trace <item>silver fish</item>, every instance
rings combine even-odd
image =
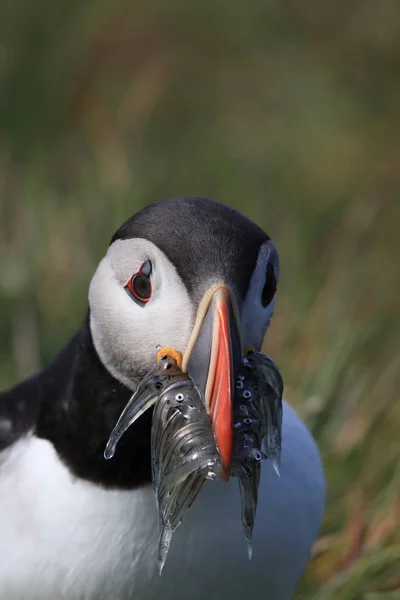
[[[218,479],[222,473],[222,466],[209,415],[205,407],[204,399],[187,374],[183,373],[174,358],[164,356],[152,372],[145,376],[125,408],[111,434],[104,454],[106,459],[112,457],[119,440],[128,427],[149,408],[154,405],[151,434],[151,452],[152,482],[157,502],[159,521],[159,538],[158,561],[160,574],[164,565],[174,531],[179,526],[185,513],[194,501],[206,479]],[[281,448],[282,408],[282,379],[272,360],[264,354],[253,352],[244,357],[237,381],[234,402],[234,436],[231,474],[238,478],[241,496],[241,509],[242,527],[247,541],[249,558],[252,551],[251,543],[257,505],[262,460],[269,458],[278,474]]]
[[[244,360],[252,368],[259,387],[260,405],[261,434],[264,450],[267,456],[278,475],[280,474],[280,466],[282,435],[282,407],[283,381],[279,371],[271,358],[264,354],[259,352],[253,352],[248,354]]]
[[[238,477],[241,497],[241,509],[242,527],[247,543],[249,559],[252,554],[252,535],[255,519],[258,497],[258,492],[261,470],[260,462],[264,459],[269,458],[278,474],[281,449],[282,403],[283,382],[280,375],[272,360],[267,356],[257,352],[253,352],[245,357],[236,384],[236,390],[234,402],[234,439],[232,469],[232,475]]]
[[[181,522],[184,514],[194,501],[206,479],[216,479],[221,468],[220,459],[209,417],[202,398],[190,379],[173,383],[159,396],[153,415],[151,438],[152,472],[153,486],[156,494],[159,517],[159,541],[158,564],[161,573],[170,545],[172,534]]]
[[[152,372],[146,375],[127,404],[111,434],[104,453],[106,459],[111,458],[122,435],[146,410],[155,405],[152,421],[151,444],[152,484],[156,495],[159,518],[159,542],[158,561],[160,574],[164,565],[174,531],[181,522],[186,511],[194,501],[206,479],[216,479],[221,469],[220,459],[209,417],[202,397],[187,374],[183,373],[173,358],[164,355]]]
[[[104,457],[107,459],[113,458],[116,447],[120,439],[127,429],[147,410],[154,405],[159,395],[174,381],[185,380],[189,377],[183,373],[177,364],[176,360],[170,357],[165,355],[161,359],[156,365],[154,369],[143,378],[121,414],[114,428],[111,433],[104,452]]]

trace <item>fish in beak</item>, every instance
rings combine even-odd
[[[135,420],[154,405],[151,434],[152,481],[156,497],[159,516],[159,541],[158,564],[161,573],[170,545],[173,533],[198,494],[205,480],[223,479],[228,480],[231,475],[239,479],[242,507],[242,527],[247,541],[249,557],[252,551],[252,535],[256,512],[261,468],[260,461],[270,459],[278,474],[282,433],[282,396],[283,384],[279,372],[270,358],[254,350],[248,350],[243,358],[238,310],[235,298],[229,287],[218,283],[210,288],[200,304],[193,331],[184,355],[173,348],[163,347],[159,350],[155,367],[142,380],[123,411],[111,434],[104,453],[106,460],[112,457],[119,439]]]
[[[194,328],[186,350],[183,356],[182,367],[183,371],[187,371],[195,385],[203,395],[211,421],[216,443],[220,453],[222,468],[221,477],[227,481],[230,476],[231,472],[233,437],[233,404],[236,378],[241,365],[242,355],[242,348],[239,313],[235,297],[231,289],[226,284],[220,283],[212,286],[205,294],[200,304]]]

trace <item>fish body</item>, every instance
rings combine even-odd
[[[180,523],[186,511],[195,500],[206,478],[215,479],[221,467],[219,454],[211,426],[211,422],[202,397],[189,378],[172,384],[159,396],[153,415],[151,442],[153,485],[156,494],[159,516],[160,531],[158,561],[161,573],[167,555],[173,533]]]
[[[184,380],[189,378],[181,370],[178,365],[176,360],[171,357],[165,355],[156,364],[155,368],[144,377],[139,384],[138,387],[126,405],[110,435],[104,454],[105,459],[110,459],[114,455],[116,447],[120,439],[127,429],[145,412],[154,405],[160,394],[174,381]]]
[[[282,400],[283,384],[280,374],[272,360],[264,354],[257,352],[252,352],[245,357],[236,383],[236,391],[234,401],[234,439],[232,469],[232,475],[238,478],[241,498],[241,508],[242,528],[247,542],[249,559],[252,553],[252,534],[255,520],[261,471],[261,460],[269,458],[278,474],[280,461],[282,434]]]
[[[206,479],[216,479],[221,469],[220,459],[209,417],[202,397],[187,374],[182,372],[175,359],[165,355],[157,364],[154,370],[147,374],[140,383],[121,415],[109,438],[104,454],[106,459],[111,458],[120,439],[124,433],[145,411],[154,406],[152,422],[151,441],[152,485],[156,496],[159,516],[159,547],[158,560],[160,573],[164,565],[174,531],[181,522],[184,515],[195,499]]]
[[[265,453],[279,475],[282,439],[282,406],[283,384],[282,378],[279,371],[271,358],[260,352],[253,352],[248,354],[244,360],[253,371],[258,387],[260,410],[261,434]]]
[[[104,455],[107,460],[113,456],[118,441],[131,424],[154,405],[151,434],[151,452],[152,482],[157,502],[159,521],[159,540],[158,563],[161,572],[167,556],[173,533],[182,521],[184,515],[196,498],[206,479],[223,479],[221,460],[204,399],[187,374],[182,372],[175,359],[165,354],[153,370],[144,377],[122,413],[110,436]],[[269,459],[279,475],[279,470],[282,436],[282,379],[273,361],[267,356],[258,352],[250,352],[243,360],[236,384],[233,412],[233,450],[231,475],[238,478],[241,497],[241,509],[242,527],[248,546],[249,558],[252,551],[251,543],[257,505],[262,460]]]

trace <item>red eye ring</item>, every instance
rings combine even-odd
[[[150,276],[142,272],[142,268],[132,276],[125,286],[127,293],[136,301],[140,304],[143,305],[148,303],[151,297],[152,293],[152,287],[151,283]]]

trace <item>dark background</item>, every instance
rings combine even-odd
[[[0,387],[5,388],[49,361],[80,323],[86,308],[88,282],[116,227],[136,210],[153,201],[171,195],[204,195],[223,201],[245,212],[268,231],[281,252],[282,272],[276,316],[264,346],[282,369],[287,399],[296,406],[314,432],[324,456],[329,487],[326,520],[313,560],[295,598],[322,600],[373,600],[398,598],[400,583],[400,432],[399,379],[400,205],[400,4],[394,0],[311,0],[227,1],[193,0],[180,4],[115,0],[3,0],[0,9]]]

